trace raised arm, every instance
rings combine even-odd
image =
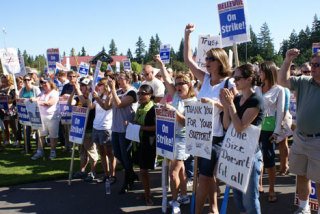
[[[190,35],[195,29],[195,25],[191,23],[190,23],[188,24],[187,24],[185,29],[184,48],[184,61],[190,69],[191,71],[197,79],[203,82],[205,74],[205,72],[201,70],[193,59],[193,56],[191,48]]]
[[[163,77],[166,88],[168,90],[168,94],[173,97],[173,96],[176,91],[174,84],[171,77],[166,68],[160,57],[160,55],[155,55],[154,59],[160,66],[160,70],[162,77]]]
[[[290,49],[286,52],[286,56],[284,61],[280,69],[279,77],[278,78],[278,82],[281,86],[286,87],[290,89],[290,66],[292,62],[300,53],[301,52],[297,49]]]

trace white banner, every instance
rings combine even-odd
[[[2,66],[3,74],[7,75],[8,73],[13,74],[20,73],[20,64],[17,52],[18,51],[14,48],[3,48],[5,49],[0,49],[0,58]]]
[[[207,103],[203,103],[195,101],[185,102],[185,113],[186,135],[186,153],[194,156],[201,157],[208,159],[211,159],[212,146],[213,132],[213,114],[214,108],[211,104]]]
[[[260,133],[260,128],[256,126],[251,125],[246,129],[240,133],[236,132],[236,131],[232,123],[230,125],[224,139],[221,151],[217,165],[216,173],[218,178],[223,181],[227,184],[243,192],[246,192],[249,181],[256,150],[257,149]]]

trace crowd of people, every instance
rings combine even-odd
[[[83,144],[79,145],[80,161],[79,170],[73,174],[73,178],[90,182],[96,179],[96,166],[100,157],[104,182],[107,178],[112,184],[117,182],[116,169],[117,160],[122,166],[125,174],[119,194],[123,194],[132,189],[136,180],[141,179],[144,193],[141,197],[147,205],[153,205],[152,194],[150,187],[149,171],[154,170],[157,158],[156,153],[156,125],[155,106],[176,111],[176,120],[174,150],[174,159],[170,160],[169,171],[172,199],[169,203],[173,213],[180,213],[180,205],[191,203],[187,191],[187,186],[197,175],[195,213],[202,213],[205,202],[209,199],[209,213],[219,213],[217,197],[220,193],[218,180],[215,175],[215,169],[226,130],[232,122],[237,132],[241,132],[251,125],[261,127],[259,145],[256,149],[247,192],[242,192],[233,188],[235,202],[240,213],[262,213],[258,195],[263,191],[262,174],[265,169],[268,175],[268,200],[271,204],[277,201],[275,186],[277,176],[284,176],[290,172],[297,175],[297,189],[299,196],[299,207],[296,213],[310,213],[308,202],[310,191],[310,180],[316,182],[318,197],[320,193],[320,176],[318,168],[320,164],[320,116],[318,112],[320,101],[320,52],[313,54],[310,63],[306,62],[299,68],[292,62],[299,54],[299,50],[291,49],[287,51],[283,65],[279,68],[271,60],[255,65],[248,63],[232,69],[225,51],[220,48],[213,48],[206,53],[206,71],[201,69],[193,58],[190,42],[190,37],[195,28],[194,24],[188,24],[185,29],[184,48],[184,60],[190,70],[173,72],[166,68],[158,54],[154,59],[160,71],[149,64],[143,66],[142,76],[134,72],[122,71],[117,73],[107,70],[94,88],[92,88],[92,76],[80,77],[76,71],[60,71],[54,76],[39,77],[34,69],[30,69],[27,75],[16,80],[18,92],[15,91],[13,77],[9,75],[2,75],[0,92],[2,96],[8,96],[8,111],[0,111],[1,121],[1,132],[0,147],[1,151],[10,141],[10,128],[15,146],[21,146],[21,125],[17,123],[17,114],[15,108],[15,100],[19,98],[38,103],[43,127],[35,136],[37,149],[31,159],[36,160],[44,156],[44,145],[48,138],[51,147],[49,159],[57,159],[56,148],[58,141],[63,141],[65,152],[72,148],[69,138],[70,125],[60,123],[59,101],[63,100],[74,106],[87,107],[89,111]],[[184,108],[184,101],[197,101],[214,104],[223,114],[213,116],[213,135],[211,159],[198,158],[198,169],[193,169],[193,156],[186,153],[186,130]],[[129,141],[125,136],[128,123],[140,124],[140,143]],[[32,127],[26,125],[26,147],[31,150]],[[275,158],[275,147],[278,142],[280,153],[280,169],[277,173]],[[139,176],[134,172],[134,163],[140,167]],[[293,134],[293,143],[289,152],[288,140]],[[87,164],[91,167],[87,173]]]

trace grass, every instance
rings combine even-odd
[[[7,146],[5,150],[0,152],[0,187],[10,186],[15,185],[40,181],[60,179],[67,179],[69,172],[71,157],[71,153],[63,153],[61,148],[57,148],[57,158],[52,161],[48,159],[50,148],[45,148],[45,158],[41,158],[37,160],[31,160],[31,156],[34,154],[23,154],[21,148],[14,148],[11,146]],[[75,152],[75,155],[73,171],[79,170],[79,158],[78,152]],[[96,166],[99,168],[96,170],[101,172],[100,163]]]

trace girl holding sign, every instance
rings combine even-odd
[[[164,78],[164,82],[170,96],[173,97],[172,104],[173,105],[165,104],[165,107],[176,111],[176,121],[175,140],[174,144],[175,148],[174,160],[170,160],[170,182],[172,194],[172,199],[169,203],[172,207],[173,213],[177,213],[180,212],[179,204],[186,204],[190,203],[190,199],[187,194],[187,190],[185,170],[184,162],[188,157],[189,155],[185,153],[186,148],[185,139],[186,136],[185,129],[184,102],[187,101],[196,101],[195,92],[191,80],[187,74],[177,74],[175,78],[175,82],[173,82],[171,77],[160,57],[160,55],[156,55],[155,60],[160,64],[162,77]],[[178,198],[179,188],[181,190],[181,194]]]
[[[228,56],[224,50],[220,48],[211,48],[206,54],[206,66],[207,72],[200,69],[197,63],[193,60],[193,56],[190,45],[190,35],[195,29],[194,24],[188,24],[185,29],[184,52],[184,60],[196,78],[202,82],[202,86],[197,96],[197,98],[205,102],[213,102],[214,106],[218,108],[222,111],[222,106],[219,99],[220,88],[228,88],[233,91],[234,94],[237,94],[233,80],[228,78],[231,73],[231,68],[228,62]],[[218,212],[217,199],[217,190],[216,179],[213,174],[214,168],[217,162],[223,140],[224,134],[219,114],[215,114],[213,122],[214,125],[213,130],[213,137],[211,159],[209,160],[199,157],[199,179],[196,198],[196,213],[201,213],[208,194],[209,196],[209,212],[216,213]]]
[[[250,125],[258,126],[262,123],[263,117],[263,106],[261,98],[254,92],[253,87],[255,84],[255,77],[253,67],[251,64],[246,64],[236,68],[234,75],[235,83],[238,90],[241,90],[241,95],[234,96],[233,92],[225,88],[221,90],[220,97],[221,102],[223,105],[223,125],[226,130],[231,122],[232,122],[235,128],[236,132],[240,133]],[[234,200],[241,213],[256,214],[261,213],[259,198],[259,183],[260,171],[262,167],[262,154],[259,147],[256,150],[253,166],[249,180],[249,182],[246,193],[244,193],[236,189],[233,189],[234,196]]]

